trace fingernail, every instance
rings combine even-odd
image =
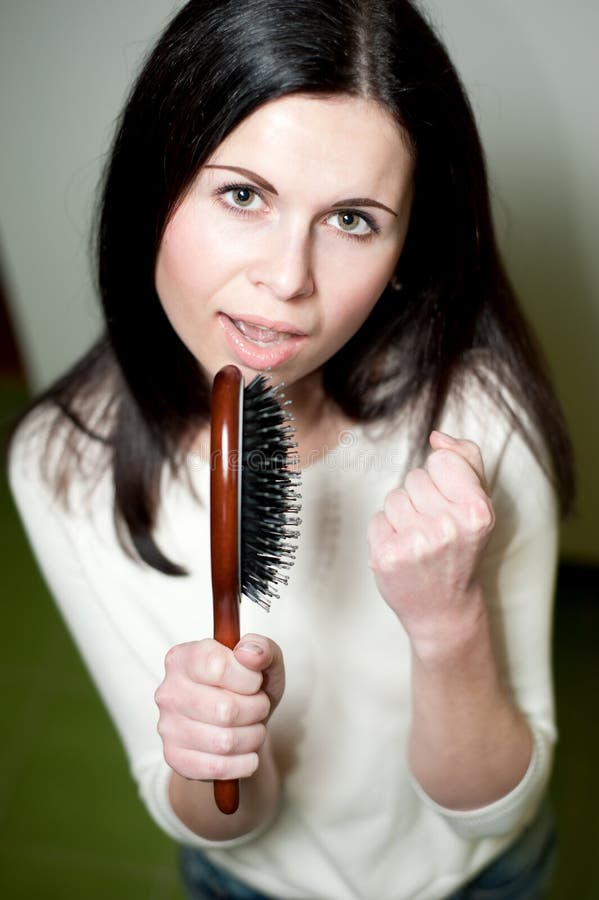
[[[243,641],[236,645],[236,649],[242,649],[257,655],[263,655],[264,649],[260,644],[250,641]]]

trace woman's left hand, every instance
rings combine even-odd
[[[385,500],[384,509],[373,517],[367,529],[371,564],[380,594],[399,617],[414,645],[450,639],[455,628],[459,630],[480,608],[480,592],[476,579],[477,562],[494,526],[495,518],[491,502],[485,488],[484,470],[480,450],[476,444],[434,431],[429,438],[432,450],[423,468],[410,471],[401,487],[391,492]]]

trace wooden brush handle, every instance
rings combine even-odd
[[[240,594],[240,509],[243,379],[239,369],[230,365],[220,370],[215,377],[212,392],[211,425],[211,477],[210,500],[211,555],[214,625],[214,639],[233,650],[240,638],[239,612]],[[214,782],[215,801],[222,812],[228,814],[235,812],[239,804],[239,780],[218,780]]]

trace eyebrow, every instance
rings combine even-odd
[[[248,177],[265,190],[274,195],[278,196],[276,189],[267,181],[256,173],[251,170],[241,167],[229,165],[206,165],[205,169],[229,170]],[[374,199],[361,197],[363,198],[349,198],[332,204],[331,209],[341,209],[349,207],[372,207],[382,209],[397,217],[398,213],[382,203]]]
[[[398,213],[397,213],[387,206],[378,201],[371,198],[350,198],[334,203],[331,208],[335,209],[355,206],[366,207],[374,207],[382,209],[390,213],[397,218]]]
[[[256,173],[246,168],[229,165],[206,165],[205,168],[210,169],[229,170],[248,177],[261,187],[270,193],[278,196],[278,193],[274,187],[267,181]]]

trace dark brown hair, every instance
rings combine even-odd
[[[168,575],[183,571],[161,553],[153,538],[160,476],[166,462],[177,470],[184,441],[209,415],[209,386],[199,365],[170,326],[155,290],[154,269],[157,250],[169,215],[205,160],[233,128],[261,104],[290,93],[359,95],[377,100],[391,113],[409,138],[416,163],[414,208],[396,276],[403,289],[384,291],[368,321],[324,367],[324,387],[349,416],[364,421],[390,417],[418,399],[420,430],[415,449],[422,446],[462,372],[474,373],[495,394],[516,427],[534,449],[541,449],[565,511],[573,494],[572,455],[563,419],[537,348],[516,301],[496,248],[483,154],[471,109],[447,52],[421,14],[405,0],[192,0],[176,15],[149,56],[123,111],[105,175],[97,236],[99,288],[107,332],[82,361],[39,398],[37,403],[53,402],[86,440],[93,436],[91,412],[103,391],[110,412],[110,431],[95,436],[109,445],[115,489],[115,513],[124,547],[131,542],[142,559]],[[520,406],[508,403],[509,391]]]

